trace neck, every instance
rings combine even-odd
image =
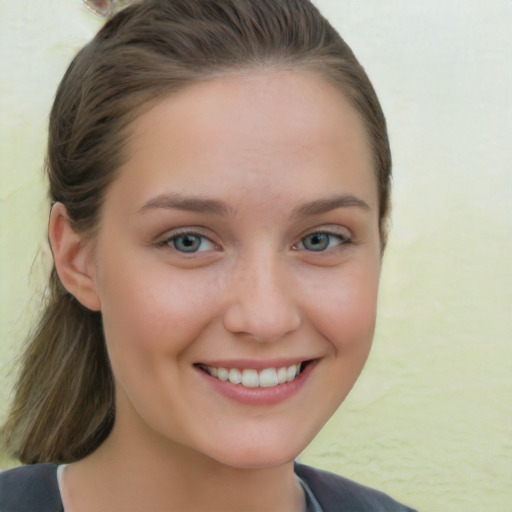
[[[304,500],[302,490],[293,472],[293,461],[269,468],[237,468],[226,465],[182,445],[177,445],[167,440],[163,442],[143,436],[135,438],[116,424],[108,439],[89,457],[69,466],[63,479],[65,511],[78,512],[82,510],[111,511],[115,510],[146,511],[156,510],[177,511],[211,511],[215,510],[244,512],[277,510],[298,512],[304,508]]]

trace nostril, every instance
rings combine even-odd
[[[230,297],[223,315],[223,320],[226,330],[251,339],[261,341],[273,341],[278,340],[297,329],[302,324],[301,315],[297,301],[292,292],[293,286],[290,286],[286,270],[275,263],[264,264],[259,261],[251,260],[253,265],[246,263],[230,276],[229,288],[230,292]]]

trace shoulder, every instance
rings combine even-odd
[[[313,468],[302,464],[295,463],[295,473],[308,485],[325,512],[414,512],[414,510],[397,502],[387,495],[381,492],[359,484],[329,472]]]
[[[37,464],[14,468],[0,472],[0,512],[33,512],[35,509],[39,512],[62,512],[63,508],[60,496],[57,478],[57,466],[50,464]]]

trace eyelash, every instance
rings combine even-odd
[[[186,231],[177,232],[156,243],[157,247],[170,248],[182,254],[196,254],[199,252],[203,252],[220,247],[203,234],[192,231],[184,230]],[[324,230],[314,231],[301,238],[299,242],[292,247],[293,250],[304,250],[311,253],[324,253],[329,250],[339,246],[353,243],[351,237],[334,230],[322,229]],[[304,245],[305,240],[314,236],[322,237],[327,236],[328,246],[319,250],[311,249],[307,249]],[[181,250],[176,247],[176,241],[180,238],[186,238],[187,236],[191,238],[195,238],[200,240],[198,248],[191,251]],[[204,243],[205,240],[213,247],[209,249],[198,250]],[[336,239],[340,242],[331,247],[332,238]]]
[[[200,239],[200,243],[199,248],[206,241],[213,246],[211,248],[218,248],[219,246],[209,238],[202,234],[194,231],[185,230],[180,232],[176,232],[162,240],[156,243],[157,247],[170,248],[180,253],[185,254],[195,254],[199,252],[205,252],[197,250],[191,251],[180,251],[176,246],[176,241],[180,238],[185,238],[187,237]]]
[[[328,242],[328,246],[324,249],[316,251],[313,249],[309,249],[305,248],[303,249],[311,253],[324,253],[339,246],[350,244],[354,243],[353,242],[350,236],[335,230],[324,229],[317,231],[311,232],[303,237],[301,239],[299,243],[294,245],[292,249],[298,250],[301,243],[304,247],[304,240],[311,237],[316,236],[325,236],[329,237]],[[339,241],[334,247],[330,247],[332,239],[333,237]]]

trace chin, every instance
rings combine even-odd
[[[288,432],[283,436],[275,436],[272,438],[266,438],[262,435],[259,439],[247,440],[236,443],[232,442],[224,446],[225,450],[219,450],[218,445],[210,452],[210,456],[219,463],[234,468],[244,470],[249,470],[268,469],[280,466],[293,462],[306,447],[314,436],[307,436],[307,439],[291,439],[294,437]]]
[[[229,456],[215,459],[220,463],[231,468],[241,470],[255,470],[272,469],[293,462],[300,452],[296,453],[291,454],[263,454],[261,453],[256,456],[244,454],[237,457],[236,454],[229,454]]]

